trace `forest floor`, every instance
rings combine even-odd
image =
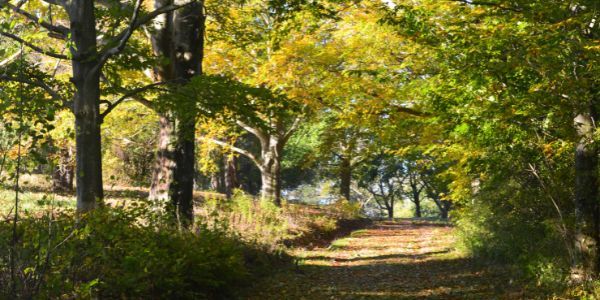
[[[441,299],[510,299],[537,298],[535,291],[528,291],[508,266],[487,265],[465,256],[454,248],[454,230],[451,226],[434,222],[405,219],[394,221],[379,221],[366,229],[355,231],[347,237],[336,240],[328,247],[311,249],[292,249],[290,253],[298,259],[298,267],[294,270],[284,270],[257,282],[244,299]]]

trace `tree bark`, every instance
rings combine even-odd
[[[194,103],[182,103],[181,107],[162,113],[160,121],[160,128],[156,167],[154,168],[150,194],[149,198],[153,200],[170,200],[174,215],[186,226],[193,222],[193,197],[195,162],[195,130],[196,116]],[[204,43],[204,22],[203,1],[199,1],[172,12],[159,16],[155,22],[151,38],[154,54],[166,59],[165,63],[154,68],[154,82],[175,81],[179,84],[187,84],[191,78],[202,74],[202,66]],[[186,0],[156,0],[154,6],[158,8],[173,3],[177,5],[184,4]]]
[[[416,194],[415,196],[414,194],[415,213],[415,217],[420,218],[422,217],[421,208],[420,198],[418,194]]]
[[[176,124],[175,163],[170,191],[171,201],[176,208],[180,220],[186,225],[193,223],[193,195],[195,160],[195,125],[197,116],[194,103],[186,103],[185,107],[189,107],[189,111],[175,110]],[[172,55],[174,75],[177,82],[181,84],[187,84],[191,78],[202,74],[202,63],[204,51],[204,22],[203,1],[199,1],[173,12],[173,50]],[[175,5],[183,4],[188,0],[174,0]]]
[[[158,147],[156,155],[155,164],[153,169],[151,185],[149,193],[149,199],[155,201],[166,202],[169,198],[169,187],[172,181],[173,171],[175,163],[174,158],[174,153],[172,145],[174,137],[173,134],[174,131],[172,121],[164,114],[160,114],[159,119],[159,132],[157,146]]]
[[[576,221],[574,264],[572,271],[572,279],[579,282],[593,279],[597,276],[599,269],[598,244],[599,224],[598,185],[598,168],[597,147],[593,140],[593,136],[595,128],[596,113],[592,107],[589,112],[577,116],[574,121],[579,139],[575,153],[575,213]]]
[[[68,10],[71,28],[71,37],[74,46],[70,50],[73,56],[72,64],[73,74],[72,82],[75,86],[74,105],[76,141],[76,170],[77,192],[77,211],[86,212],[96,208],[103,198],[101,155],[101,120],[99,111],[100,93],[100,72],[96,41],[97,35],[93,0],[73,0],[69,5]]]
[[[228,155],[225,159],[225,193],[227,198],[230,199],[233,194],[233,190],[239,187],[239,183],[237,173],[237,160],[235,156]]]
[[[75,174],[73,164],[73,150],[71,146],[66,146],[66,147],[59,149],[59,160],[52,173],[53,191],[58,192],[73,192],[73,179]]]
[[[268,163],[264,165],[261,169],[261,179],[262,183],[261,188],[261,197],[264,199],[270,199],[278,206],[282,205],[281,204],[280,163],[279,159],[273,159]]]
[[[342,156],[340,164],[340,195],[346,199],[346,200],[350,201],[351,183],[352,172],[350,158],[346,156]]]
[[[388,215],[388,219],[393,220],[394,216],[394,206],[392,202],[392,205],[389,205],[386,207]]]
[[[262,183],[261,188],[261,197],[264,199],[272,199],[275,205],[281,206],[281,151],[283,148],[283,139],[278,136],[273,135],[267,136],[263,136],[263,138],[259,137],[261,144],[261,158],[262,164],[259,168],[261,172],[261,179]]]

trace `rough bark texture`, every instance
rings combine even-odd
[[[73,106],[75,117],[76,149],[77,210],[81,212],[85,212],[94,209],[103,198],[101,155],[101,134],[100,130],[101,120],[99,112],[100,92],[99,82],[100,78],[96,40],[97,35],[93,0],[73,0],[69,5],[68,9],[71,29],[71,37],[74,46],[70,49],[74,59],[72,60],[73,76],[72,81],[76,89]]]
[[[173,169],[175,164],[173,146],[174,134],[173,121],[168,112],[159,112],[159,131],[155,164],[153,169],[151,185],[149,193],[149,200],[165,202],[169,199],[169,187],[172,181],[172,177]],[[155,56],[163,58],[162,63],[155,66],[153,70],[153,78],[154,82],[167,82],[173,79],[173,67],[171,62],[172,50],[172,12],[156,16],[151,29],[151,37],[152,49]],[[154,7],[157,8],[172,4],[172,0],[154,0]]]
[[[180,220],[191,223],[193,219],[193,196],[195,161],[195,124],[197,115],[192,104],[189,111],[179,111],[175,112],[176,127],[175,156],[174,154],[175,164],[173,174],[173,181],[170,187],[170,195],[172,203],[177,209]],[[191,78],[202,74],[202,66],[204,39],[204,17],[202,1],[199,1],[173,12],[173,53],[174,77],[180,84],[187,84]],[[174,4],[184,4],[187,0],[175,0]]]
[[[229,156],[225,158],[225,194],[229,200],[233,194],[233,190],[239,187],[238,173],[237,166],[237,158],[234,156]]]
[[[350,158],[344,156],[341,158],[339,176],[340,174],[340,195],[349,201],[351,200],[350,196],[351,188],[351,180],[352,174],[351,163]]]
[[[152,175],[152,179],[149,194],[149,199],[155,201],[166,202],[169,198],[169,187],[172,180],[172,174],[175,163],[173,157],[173,150],[172,146],[173,134],[173,128],[171,120],[165,114],[160,114],[159,121],[159,132],[157,144],[158,147]]]
[[[579,138],[575,153],[575,210],[576,222],[575,243],[574,247],[575,251],[575,259],[571,277],[576,281],[582,281],[594,279],[597,275],[599,270],[598,236],[599,232],[598,177],[598,169],[597,147],[593,141],[593,136],[595,129],[594,123],[597,117],[592,108],[588,113],[578,115],[575,119],[575,125]]]
[[[183,109],[178,108],[168,112],[161,112],[159,142],[155,167],[153,173],[150,195],[151,200],[164,200],[169,199],[177,217],[183,224],[190,224],[193,220],[193,197],[195,162],[195,128],[196,116],[193,103],[182,103]],[[152,31],[152,42],[154,54],[165,59],[165,63],[154,68],[154,78],[155,82],[175,81],[179,84],[186,84],[191,78],[202,74],[204,20],[203,5],[201,0],[176,11],[159,16]],[[186,2],[182,0],[159,0],[154,2],[156,8],[171,4],[182,4]]]
[[[68,146],[67,147],[59,149],[58,153],[60,155],[58,163],[54,168],[52,175],[53,191],[58,192],[73,192],[73,181],[75,173],[73,161],[73,151],[72,147]]]
[[[283,147],[283,140],[279,137],[273,135],[261,139],[261,157],[262,163],[260,167],[262,184],[261,189],[261,197],[265,199],[272,199],[277,206],[281,205],[281,151]]]

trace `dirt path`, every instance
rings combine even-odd
[[[309,250],[294,249],[293,254],[300,259],[299,268],[294,271],[283,272],[256,284],[255,295],[246,298],[253,299],[442,299],[514,299],[529,298],[515,282],[511,272],[505,268],[484,266],[462,256],[452,248],[453,242],[453,228],[446,226],[425,222],[416,223],[409,220],[392,222],[378,222],[368,229],[353,232],[351,236],[337,240],[328,248]]]

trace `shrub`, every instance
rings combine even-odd
[[[288,221],[282,208],[278,207],[268,200],[260,200],[246,194],[239,190],[236,190],[231,200],[221,199],[208,199],[203,206],[202,216],[210,226],[233,234],[247,242],[261,245],[269,247],[269,251],[275,250],[288,235]]]
[[[12,246],[12,226],[10,222],[0,222],[0,298],[14,298],[12,282],[16,283],[16,298],[55,299],[59,298],[182,299],[205,299],[230,297],[236,286],[242,286],[250,276],[250,270],[245,261],[245,254],[259,252],[238,239],[215,227],[198,224],[193,231],[181,231],[171,226],[169,220],[155,214],[146,205],[133,205],[129,208],[103,208],[78,218],[71,211],[48,213],[41,217],[28,216],[20,220],[17,227],[19,240]],[[16,280],[12,280],[10,255],[14,255],[15,276]]]

